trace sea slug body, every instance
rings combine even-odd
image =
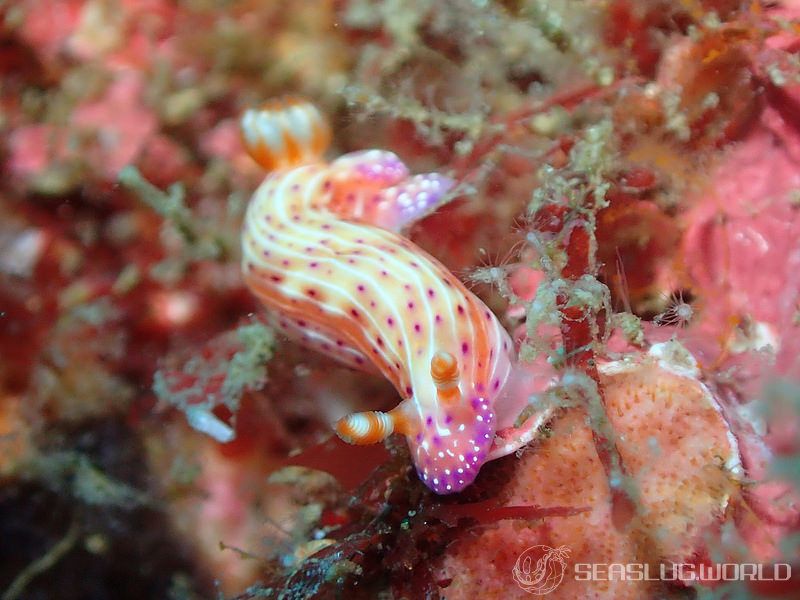
[[[338,435],[356,445],[379,442],[395,431],[406,435],[419,476],[435,493],[455,493],[472,483],[483,463],[490,459],[498,425],[496,408],[511,370],[514,349],[508,334],[490,310],[438,261],[400,235],[398,231],[440,207],[453,181],[436,173],[411,176],[399,158],[391,152],[376,150],[355,152],[326,163],[322,155],[331,137],[327,125],[314,106],[302,100],[285,99],[245,113],[242,122],[244,142],[253,158],[270,171],[254,195],[247,210],[243,234],[243,274],[246,284],[266,307],[275,325],[290,337],[355,368],[379,372],[391,382],[404,400],[388,413],[374,411],[351,414],[335,424]]]

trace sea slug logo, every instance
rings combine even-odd
[[[518,558],[512,571],[513,577],[519,586],[526,592],[537,595],[547,594],[555,589],[562,582],[566,568],[565,559],[569,557],[570,549],[565,546],[554,548],[544,545],[536,545],[525,550]]]

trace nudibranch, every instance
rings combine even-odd
[[[241,121],[244,142],[251,156],[269,172],[249,203],[243,230],[243,276],[247,285],[267,309],[273,323],[289,337],[358,369],[380,373],[392,383],[403,400],[390,412],[371,411],[344,416],[335,426],[339,437],[352,444],[375,444],[395,432],[406,435],[419,476],[437,494],[458,492],[473,481],[484,462],[515,450],[525,439],[497,446],[498,410],[515,355],[511,339],[493,313],[439,262],[398,232],[441,206],[454,183],[450,178],[436,173],[413,175],[393,152],[377,150],[358,151],[327,162],[322,157],[332,137],[327,123],[313,105],[300,99],[281,99],[245,113]]]

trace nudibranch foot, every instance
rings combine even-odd
[[[339,362],[353,369],[374,374],[379,373],[372,362],[359,350],[346,343],[336,331],[318,323],[312,323],[304,319],[297,320],[284,316],[278,316],[270,313],[267,317],[267,322],[290,339],[297,340],[305,346],[334,358]]]
[[[455,185],[452,179],[437,172],[410,176],[406,167],[395,154],[387,151],[370,150],[347,154],[331,162],[333,196],[328,208],[344,219],[353,220],[369,224],[391,231],[398,232],[433,212],[449,200],[448,193]]]
[[[543,428],[550,422],[555,413],[555,409],[549,408],[529,416],[519,427],[510,427],[498,430],[491,449],[488,455],[488,460],[494,460],[510,454],[517,451],[541,436]]]
[[[331,162],[330,167],[334,174],[335,181],[345,187],[355,186],[360,189],[372,189],[376,191],[400,183],[410,175],[408,169],[398,156],[391,151],[373,149],[353,152],[341,156]]]

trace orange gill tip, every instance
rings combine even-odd
[[[268,101],[259,108],[246,110],[240,121],[240,125],[244,143],[248,152],[255,161],[268,171],[299,166],[321,160],[330,143],[331,133],[328,123],[314,105],[305,99],[294,97],[287,97]]]
[[[445,403],[452,403],[460,399],[460,390],[458,386],[459,380],[459,368],[456,358],[451,353],[444,351],[437,351],[433,356],[431,360],[431,376],[437,391],[437,396],[440,402]]]

